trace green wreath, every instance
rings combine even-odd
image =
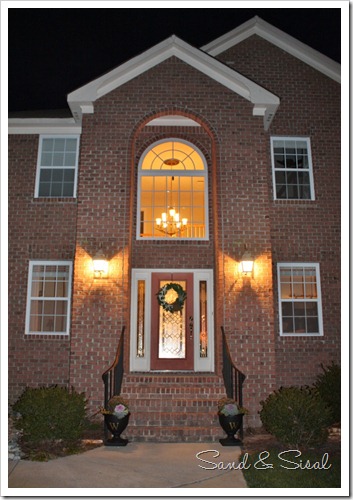
[[[158,303],[162,306],[164,310],[173,313],[177,311],[181,311],[183,307],[187,294],[183,289],[181,285],[174,283],[167,283],[158,291],[157,296]],[[173,290],[178,296],[174,299],[173,294],[167,293],[171,291],[169,290]],[[168,298],[168,294],[172,296],[172,298]]]

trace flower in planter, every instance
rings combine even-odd
[[[106,409],[102,407],[100,409],[100,413],[104,415],[105,414],[113,415],[117,417],[119,419],[121,419],[130,413],[128,405],[126,401],[120,396],[114,395],[108,402],[107,407]]]
[[[249,413],[248,412],[246,408],[239,406],[237,402],[233,399],[229,398],[224,398],[218,401],[218,415],[232,416]]]

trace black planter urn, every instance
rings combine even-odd
[[[129,421],[130,414],[128,414],[122,418],[119,419],[117,416],[110,414],[104,414],[105,424],[108,429],[113,436],[113,437],[105,441],[104,444],[107,446],[126,446],[128,442],[128,439],[124,439],[120,437],[120,436],[127,426]]]
[[[238,446],[242,444],[241,440],[234,437],[234,435],[238,432],[241,427],[243,418],[243,414],[234,415],[230,416],[226,416],[219,413],[219,421],[222,428],[227,435],[227,437],[219,440],[220,444],[223,446]]]

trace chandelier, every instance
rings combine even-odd
[[[156,229],[161,232],[170,237],[175,237],[185,231],[187,227],[188,219],[186,218],[181,218],[180,214],[176,210],[173,203],[173,186],[174,176],[171,176],[170,204],[168,207],[168,211],[161,214],[161,217],[156,218]],[[174,161],[175,162],[179,163],[179,160],[173,159],[164,161],[168,165],[175,165]]]

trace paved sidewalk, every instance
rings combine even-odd
[[[246,488],[247,486],[241,470],[232,469],[226,465],[236,467],[239,463],[241,451],[240,447],[223,447],[218,443],[135,443],[131,442],[125,447],[100,447],[81,454],[60,458],[46,462],[36,462],[24,460],[16,461],[9,461],[8,481],[9,495],[15,495],[11,488],[133,488]]]

